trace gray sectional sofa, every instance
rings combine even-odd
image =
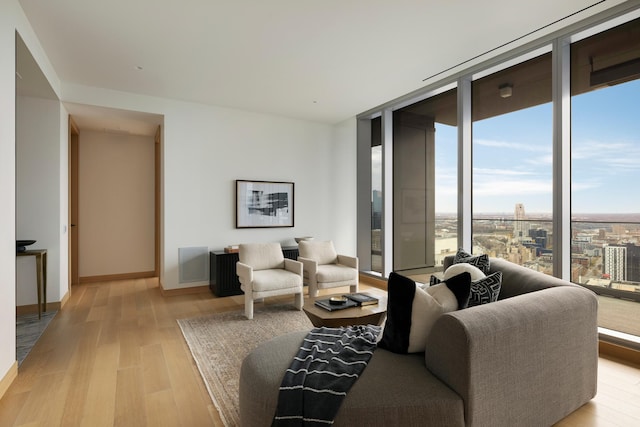
[[[597,299],[591,291],[565,281],[522,267],[501,259],[491,258],[491,272],[501,270],[503,275],[501,292],[497,302],[447,313],[440,317],[429,334],[425,353],[402,355],[378,348],[364,372],[345,398],[334,424],[343,426],[550,426],[592,399],[596,393],[598,356],[597,319]],[[242,427],[269,426],[275,411],[280,382],[306,333],[302,332],[280,336],[260,346],[245,358],[240,375],[240,418]]]

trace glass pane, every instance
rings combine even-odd
[[[474,81],[472,87],[473,151],[473,252],[507,259],[518,264],[552,274],[552,250],[551,246],[552,224],[552,153],[551,54],[549,53]]]
[[[393,158],[394,162],[394,270],[430,269],[441,266],[445,256],[456,252],[457,244],[457,88],[429,98],[394,112]]]
[[[457,188],[457,158],[458,152],[457,147],[458,131],[457,126],[444,123],[436,123],[435,159],[435,267],[442,267],[444,259],[447,255],[454,255],[458,249],[457,220],[458,211],[457,202],[458,195]]]
[[[626,299],[601,298],[599,317],[600,326],[640,336],[640,325],[637,321],[640,311],[640,305],[629,300],[640,300],[640,199],[634,197],[640,177],[640,124],[638,113],[640,106],[640,21],[636,20],[571,45],[572,83],[572,150],[572,199],[572,254],[571,281],[585,285],[600,294]]]
[[[382,216],[382,157],[381,134],[381,118],[379,117],[372,120],[371,125],[372,142],[371,151],[371,177],[372,181],[371,218],[371,265],[372,271],[382,273],[382,253],[381,238]]]

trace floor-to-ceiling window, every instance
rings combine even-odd
[[[640,301],[640,203],[635,196],[635,187],[640,177],[640,8],[623,15],[599,17],[597,24],[577,26],[554,39],[505,55],[502,63],[493,59],[425,88],[424,100],[408,106],[405,98],[385,105],[384,112],[394,111],[393,115],[382,115],[382,125],[393,128],[392,185],[387,182],[385,200],[393,199],[393,235],[382,242],[381,251],[393,247],[393,269],[410,271],[421,266],[439,266],[438,254],[453,253],[458,245],[477,253],[485,253],[571,280],[600,293],[599,326],[640,337],[640,305],[632,300]],[[449,109],[445,115],[438,103],[446,98]],[[387,154],[373,148],[371,159]]]
[[[600,294],[617,297],[600,299],[600,326],[640,336],[640,305],[623,300],[640,300],[640,200],[636,196],[640,173],[640,18],[573,43],[571,47],[571,103],[572,165],[571,280],[589,287]]]
[[[394,270],[406,270],[430,268],[441,266],[444,256],[455,253],[457,245],[457,90],[453,88],[398,110],[393,114],[393,132],[394,250]]]
[[[371,120],[371,223],[371,271],[382,273],[382,236],[381,232],[382,228],[382,208],[383,204],[382,191],[382,149],[381,116]]]
[[[507,259],[552,275],[552,249],[551,245],[552,225],[552,79],[551,56],[550,52],[472,81],[473,154],[473,251]]]

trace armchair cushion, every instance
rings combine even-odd
[[[318,265],[317,270],[317,278],[318,282],[326,283],[352,280],[356,280],[358,277],[358,271],[353,268],[348,267],[337,264],[328,264],[326,265]]]
[[[270,269],[264,270],[254,271],[254,275],[252,285],[253,292],[261,292],[286,288],[292,288],[296,286],[301,286],[302,282],[301,276],[283,269]]]
[[[305,258],[314,259],[319,265],[328,264],[333,264],[337,262],[338,255],[335,249],[332,241],[301,241],[299,244],[299,256]]]
[[[284,268],[284,257],[280,243],[264,243],[262,244],[244,244],[240,245],[239,256],[239,261],[252,267],[254,271],[269,269],[280,269]]]

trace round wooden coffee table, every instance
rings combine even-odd
[[[340,327],[354,325],[364,325],[368,324],[379,325],[383,322],[386,316],[387,300],[386,292],[383,291],[375,292],[368,290],[364,292],[379,299],[378,304],[342,309],[333,311],[329,311],[314,304],[316,299],[325,299],[334,296],[339,296],[345,294],[320,295],[315,298],[310,297],[304,302],[303,310],[315,327]]]

